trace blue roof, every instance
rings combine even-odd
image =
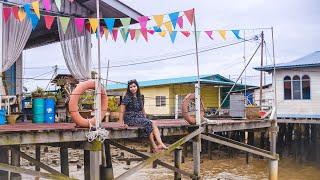
[[[275,67],[277,69],[288,69],[295,68],[314,67],[320,67],[320,51],[315,51],[315,52],[290,62],[286,63],[276,64]],[[272,71],[273,69],[273,65],[266,65],[268,66],[258,67],[253,68],[260,71]]]
[[[139,86],[141,87],[160,86],[162,85],[177,84],[196,83],[197,81],[197,76],[187,76],[189,77],[170,78],[166,79],[162,79],[145,81],[139,81]],[[235,83],[234,82],[218,74],[214,74],[216,75],[201,75],[200,78],[200,82],[218,85],[232,85]],[[127,85],[118,83],[119,84],[108,84],[107,86],[107,90],[124,89],[128,88],[127,87]]]

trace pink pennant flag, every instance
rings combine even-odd
[[[152,36],[155,32],[155,31],[150,29],[151,30],[147,30],[149,34],[150,33]]]
[[[135,34],[136,30],[134,29],[129,29],[129,31],[131,39],[132,41],[135,37]]]
[[[147,24],[147,21],[150,19],[146,16],[140,16],[142,17],[138,17],[138,20],[140,24],[141,28],[141,29],[146,28]]]
[[[141,32],[141,33],[146,41],[147,42],[148,42],[147,29],[144,28],[140,30]]]
[[[74,20],[76,27],[78,31],[78,32],[82,33],[85,19],[81,18],[75,18]]]
[[[18,21],[19,19],[19,7],[18,6],[14,6],[12,7],[12,11],[14,15],[14,16]]]
[[[191,33],[188,31],[181,31],[181,32],[185,37],[189,37]]]
[[[194,9],[189,10],[185,11],[184,12],[184,13],[188,20],[191,25],[193,24],[194,18]]]
[[[180,29],[183,29],[183,16],[180,16],[177,21],[178,26],[179,24]]]
[[[11,8],[7,7],[5,7],[4,6],[3,11],[4,22],[7,22],[10,16],[11,12]]]
[[[46,10],[46,11],[50,11],[51,9],[51,0],[43,0],[43,4]]]
[[[213,36],[213,31],[205,31],[205,32],[212,41],[213,39],[212,34]]]
[[[53,16],[46,15],[44,16],[46,27],[49,31],[51,28],[55,17]]]
[[[118,29],[116,28],[112,30],[113,40],[116,41],[117,39],[118,33]]]

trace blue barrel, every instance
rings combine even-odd
[[[45,106],[45,99],[41,98],[34,98],[32,101],[32,109],[33,117],[32,122],[35,123],[44,123]]]
[[[45,123],[54,123],[55,121],[55,100],[52,98],[46,98],[45,101]]]
[[[4,109],[0,109],[0,125],[2,125],[6,124],[6,111]]]

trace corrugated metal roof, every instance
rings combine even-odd
[[[140,87],[144,87],[157,86],[173,84],[180,84],[193,83],[197,82],[197,76],[187,76],[189,77],[170,78],[166,79],[162,79],[145,81],[138,81]],[[200,78],[200,82],[211,84],[220,85],[233,85],[234,82],[218,74],[214,74],[216,75],[201,75]],[[107,86],[107,90],[123,89],[127,88],[127,85],[125,84],[108,84]]]
[[[294,68],[311,67],[320,67],[320,51],[315,51],[315,52],[290,62],[286,63],[276,64],[276,69],[289,69]],[[266,65],[268,66],[260,67],[255,67],[254,69],[261,71],[272,71],[273,69],[273,65]]]

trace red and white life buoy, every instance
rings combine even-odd
[[[79,102],[81,94],[83,94],[86,90],[91,89],[95,89],[95,81],[93,80],[89,80],[84,82],[79,83],[75,89],[73,91],[70,96],[69,107],[69,109],[71,116],[72,119],[78,126],[87,128],[90,127],[90,124],[95,125],[95,117],[94,117],[90,119],[86,119],[81,116],[79,112],[78,102]],[[108,105],[108,100],[105,89],[103,87],[101,90],[101,118],[103,119],[107,111]]]
[[[190,124],[195,125],[196,123],[196,119],[195,117],[190,115],[189,112],[189,106],[191,102],[195,100],[195,94],[193,93],[188,94],[183,100],[182,105],[182,114],[185,120]],[[201,100],[201,106],[200,110],[201,108],[200,114],[201,112],[201,118],[204,117],[204,106]]]

